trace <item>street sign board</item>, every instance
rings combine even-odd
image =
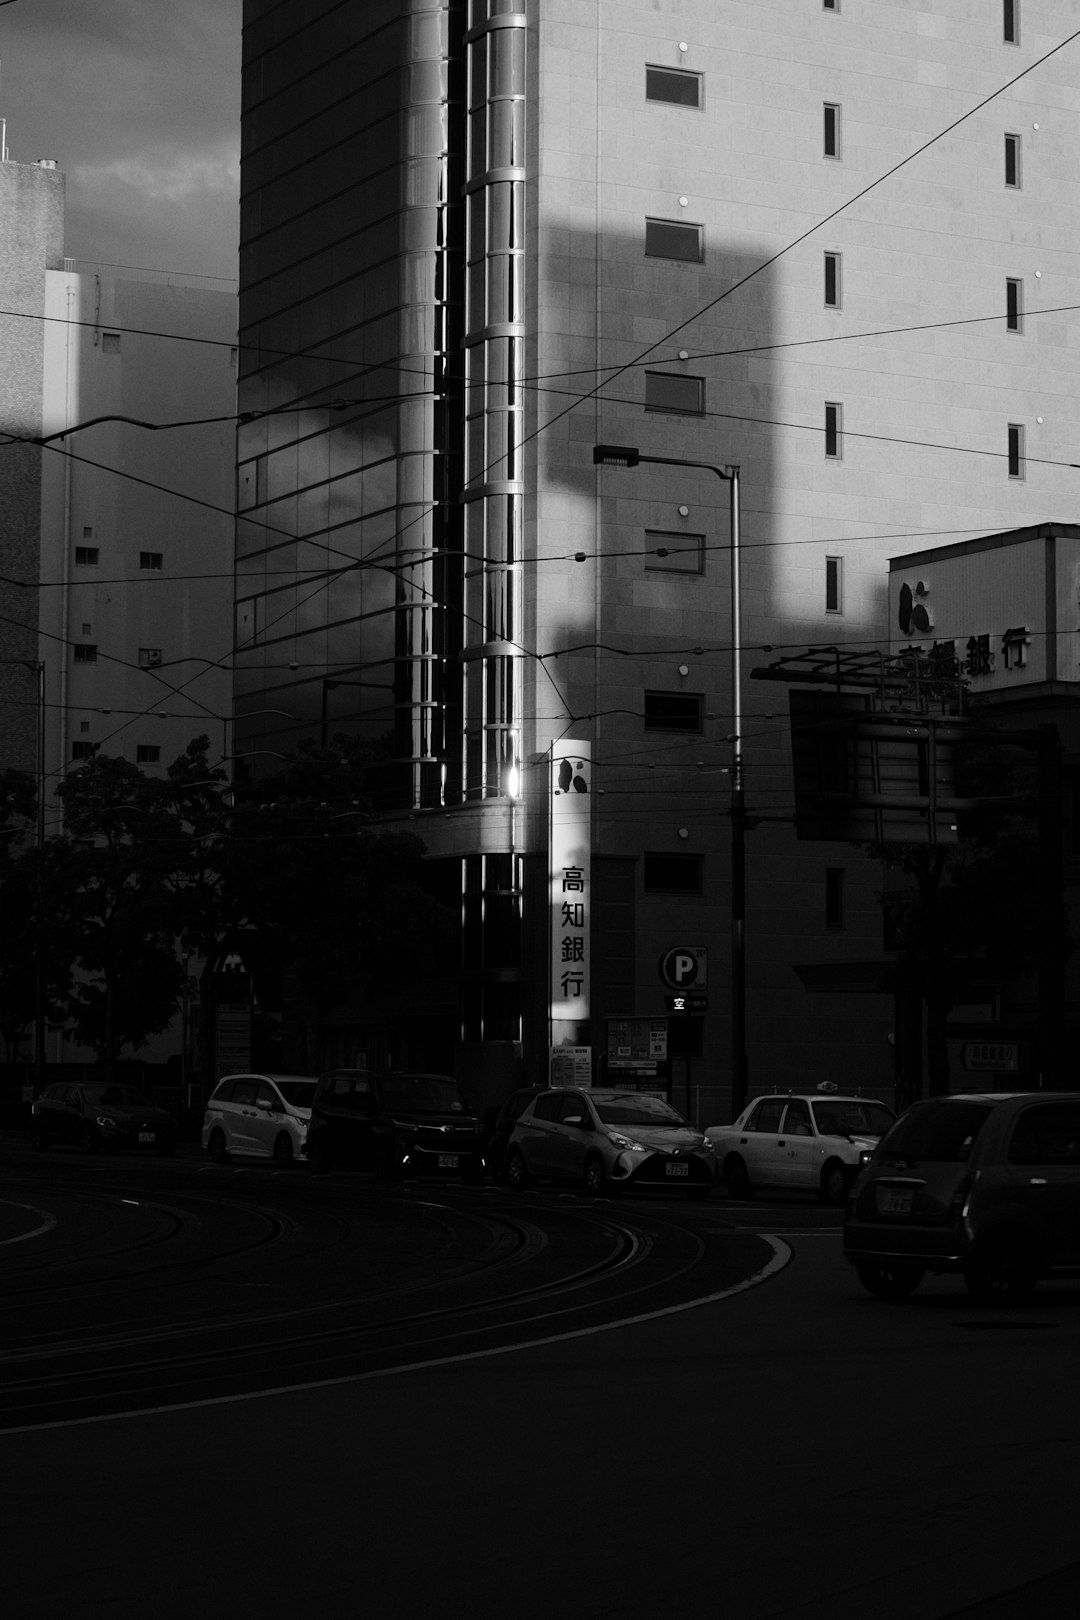
[[[708,950],[703,946],[676,946],[664,952],[659,961],[659,974],[662,982],[669,988],[677,992],[701,991],[707,988],[708,973],[707,968]]]
[[[708,996],[688,994],[684,995],[677,994],[664,997],[668,1013],[679,1015],[704,1015],[708,1009]]]

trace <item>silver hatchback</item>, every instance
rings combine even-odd
[[[271,1159],[283,1169],[305,1154],[307,1132],[317,1080],[311,1076],[258,1073],[229,1075],[220,1080],[206,1106],[202,1130],[202,1145],[215,1163],[225,1163],[233,1154]]]
[[[513,1190],[523,1188],[531,1178],[575,1180],[594,1196],[609,1188],[651,1186],[684,1191],[690,1198],[707,1199],[715,1181],[711,1143],[662,1099],[651,1094],[605,1088],[561,1089],[542,1090],[524,1109],[510,1134],[505,1157],[505,1180]]]

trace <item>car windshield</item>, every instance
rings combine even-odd
[[[602,1123],[618,1126],[651,1126],[655,1128],[687,1127],[687,1122],[662,1099],[641,1095],[625,1095],[595,1101],[594,1105]]]
[[[827,1135],[882,1135],[894,1123],[895,1115],[886,1105],[870,1101],[838,1101],[814,1102],[813,1109],[819,1133]]]
[[[86,1086],[84,1094],[87,1102],[94,1106],[133,1107],[147,1108],[152,1106],[151,1101],[135,1087],[112,1084],[94,1084]]]
[[[388,1110],[418,1113],[443,1114],[462,1112],[464,1107],[457,1085],[450,1079],[442,1080],[429,1077],[410,1078],[402,1077],[386,1077],[382,1083],[383,1100]]]
[[[296,1079],[298,1080],[277,1080],[275,1084],[282,1097],[290,1106],[307,1108],[311,1107],[315,1089],[317,1083],[314,1079],[308,1080]]]
[[[933,1099],[914,1106],[898,1120],[882,1141],[878,1150],[880,1157],[899,1156],[915,1161],[949,1163],[962,1162],[968,1158],[974,1141],[993,1108],[993,1103],[971,1099],[957,1100]]]

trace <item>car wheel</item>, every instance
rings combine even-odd
[[[276,1165],[280,1168],[288,1168],[292,1166],[294,1159],[294,1152],[292,1140],[286,1133],[282,1132],[275,1139],[273,1150],[273,1158]]]
[[[900,1263],[863,1261],[856,1264],[856,1275],[867,1291],[879,1298],[890,1299],[899,1299],[907,1296],[917,1288],[924,1275],[923,1269],[914,1265]]]
[[[834,1160],[826,1163],[821,1174],[819,1194],[822,1201],[831,1205],[841,1205],[845,1202],[849,1183],[847,1169],[840,1161]]]
[[[584,1188],[587,1194],[594,1197],[603,1193],[606,1187],[607,1179],[605,1168],[602,1160],[594,1154],[586,1160],[583,1175]]]
[[[43,1128],[39,1125],[33,1125],[30,1132],[30,1146],[33,1151],[46,1151],[49,1147],[49,1139]]]
[[[755,1190],[751,1183],[744,1160],[736,1156],[726,1162],[724,1168],[724,1180],[729,1195],[734,1199],[747,1201],[753,1198]]]
[[[520,1191],[526,1188],[530,1179],[523,1156],[519,1149],[513,1149],[507,1156],[505,1163],[505,1180],[510,1189],[514,1191]]]
[[[1038,1274],[1037,1258],[1031,1243],[1021,1232],[990,1233],[977,1245],[964,1271],[964,1278],[969,1292],[976,1301],[987,1304],[1015,1302],[1029,1295],[1035,1286]]]
[[[80,1130],[79,1145],[82,1151],[86,1153],[94,1153],[98,1151],[98,1141],[89,1123],[84,1123]]]
[[[212,1161],[216,1164],[226,1164],[229,1157],[224,1133],[216,1127],[211,1133],[207,1146],[208,1153]]]
[[[703,1184],[690,1187],[687,1194],[690,1201],[703,1201],[708,1199],[711,1194],[711,1186],[707,1184]]]

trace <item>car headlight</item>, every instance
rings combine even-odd
[[[646,1147],[642,1144],[619,1133],[609,1132],[609,1138],[614,1145],[623,1150],[641,1152],[647,1151]]]
[[[116,1128],[116,1121],[112,1118],[108,1116],[97,1116],[95,1122],[99,1128],[108,1130]]]
[[[872,1150],[863,1148],[859,1154],[859,1163],[860,1167],[869,1163],[872,1157]]]
[[[713,1142],[707,1137],[704,1137],[702,1142],[701,1149],[702,1152],[709,1153],[715,1151]]]

